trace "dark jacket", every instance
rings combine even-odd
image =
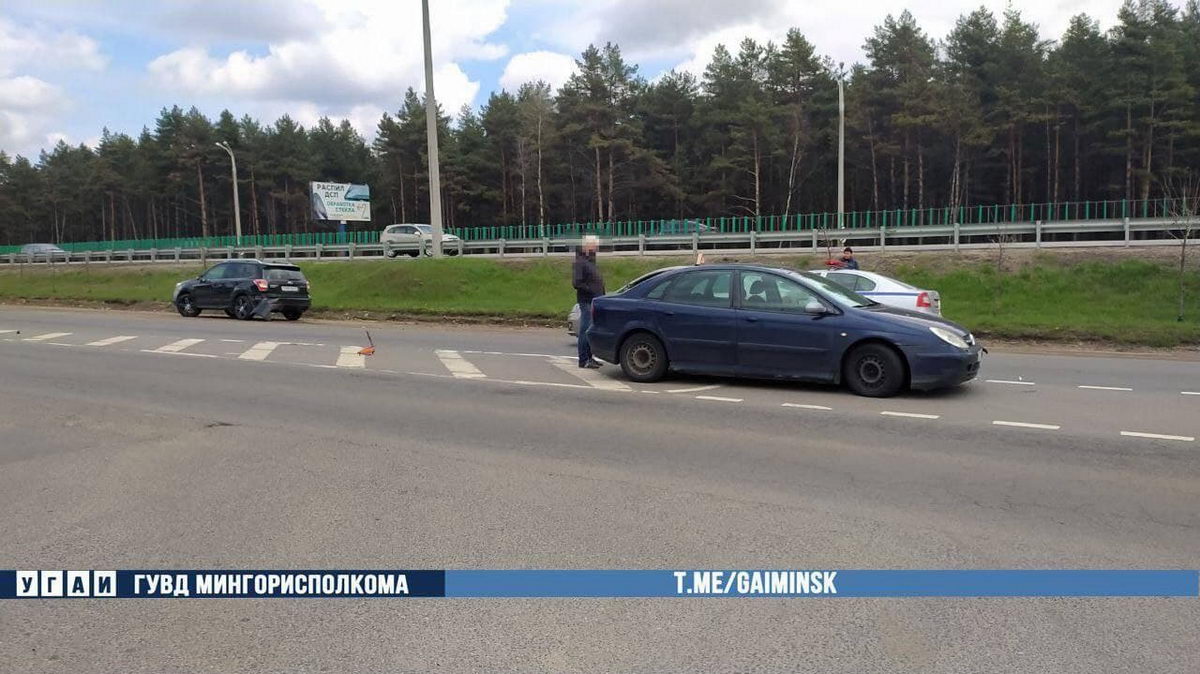
[[[576,256],[573,265],[573,285],[577,293],[577,301],[581,304],[589,302],[594,298],[605,294],[603,279],[596,264],[594,255],[587,255],[581,250],[576,252]]]
[[[859,269],[859,265],[856,259],[852,258],[849,259],[843,258],[839,261],[841,262],[841,267],[845,269],[857,270]]]

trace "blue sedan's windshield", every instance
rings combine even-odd
[[[807,272],[790,272],[795,276],[801,278],[810,285],[821,291],[827,297],[843,307],[858,308],[872,306],[879,303],[847,289],[841,285],[818,275]]]

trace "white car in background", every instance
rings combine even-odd
[[[387,257],[395,257],[401,254],[406,254],[417,258],[423,250],[427,255],[431,253],[432,227],[427,224],[395,224],[387,226],[380,235],[380,243],[390,245],[391,249],[387,250]],[[442,233],[443,251],[446,255],[457,255],[460,237],[452,234]]]
[[[810,272],[834,282],[865,297],[887,305],[940,316],[940,295],[937,291],[921,289],[892,278],[880,274],[867,271],[843,269],[821,269]]]

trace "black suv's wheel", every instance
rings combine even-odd
[[[857,347],[849,354],[844,363],[843,378],[849,388],[856,394],[871,397],[890,397],[900,392],[905,382],[905,370],[903,361],[898,353],[892,348],[883,344],[871,343]]]
[[[225,310],[224,308],[224,313],[230,318],[238,318],[233,310],[234,309],[227,308]]]
[[[247,295],[242,294],[234,298],[233,307],[234,318],[241,320],[250,320],[253,316],[255,305],[254,300]]]
[[[290,321],[294,321],[299,319],[304,314],[303,310],[292,308],[287,308],[282,310],[282,314],[286,320]]]
[[[661,379],[667,371],[668,365],[668,359],[664,348],[658,339],[649,333],[639,332],[627,338],[622,345],[619,356],[620,365],[626,377],[636,382],[652,382]]]
[[[186,292],[180,294],[176,299],[175,305],[180,315],[186,317],[195,317],[200,315],[201,311],[195,304],[191,294]]]

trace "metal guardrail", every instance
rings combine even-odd
[[[1178,244],[1179,223],[1172,219],[1128,219],[936,225],[888,228],[820,229],[800,231],[717,233],[648,236],[644,234],[602,239],[602,250],[611,255],[658,255],[703,252],[746,252],[756,254],[820,252],[828,246],[853,245],[856,249],[953,250],[1010,246],[1014,248],[1080,246],[1149,246]],[[0,266],[27,264],[198,263],[205,265],[210,261],[249,257],[268,260],[313,261],[346,261],[425,256],[425,244],[347,243],[337,244],[198,247],[186,248],[67,251],[56,255],[12,253],[0,254]],[[571,254],[578,242],[577,237],[537,238],[452,241],[443,248],[448,255],[495,257],[533,257]],[[1200,241],[1200,232],[1193,232],[1193,240]]]

